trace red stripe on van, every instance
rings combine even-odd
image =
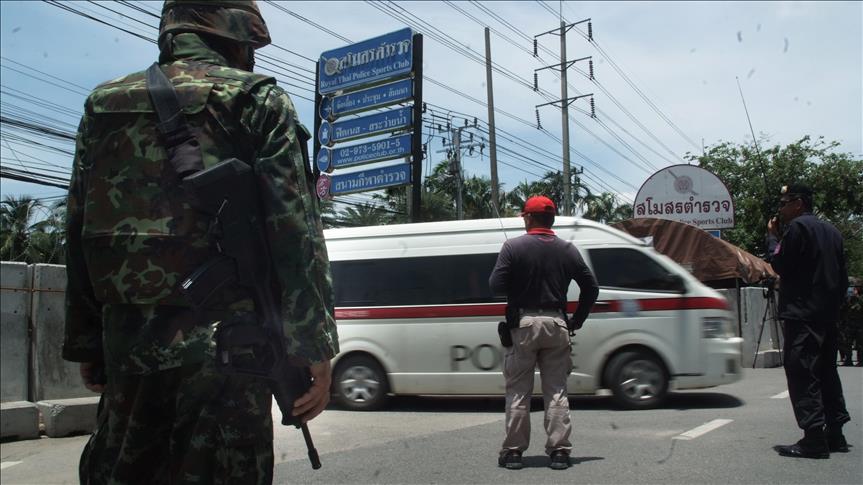
[[[504,316],[505,304],[466,304],[458,305],[392,307],[341,307],[335,309],[335,316],[337,320],[391,319],[443,318],[489,316]],[[727,310],[728,306],[723,299],[710,297],[686,297],[682,298],[662,298],[633,300],[638,302],[640,311],[694,310],[699,309],[716,309]],[[597,301],[591,313],[598,313],[621,312],[623,306],[620,300]],[[568,312],[573,313],[577,307],[577,302],[570,302],[567,306]]]

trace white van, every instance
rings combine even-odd
[[[487,282],[503,242],[525,232],[522,218],[508,218],[333,229],[324,231],[333,273],[340,352],[334,360],[333,388],[335,400],[348,409],[365,410],[381,408],[389,395],[504,395],[503,352],[497,333],[497,323],[504,319],[505,298],[493,296]],[[639,240],[605,225],[579,218],[557,217],[553,228],[559,237],[575,244],[601,285],[598,300],[583,328],[572,339],[573,370],[567,387],[571,394],[592,394],[601,389],[610,389],[615,400],[624,408],[648,408],[660,404],[671,386],[677,389],[705,388],[740,380],[740,343],[725,298],[699,282],[683,268]],[[578,287],[573,281],[567,294],[571,312],[578,300]],[[538,375],[534,391],[541,394]]]

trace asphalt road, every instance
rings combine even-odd
[[[310,425],[324,468],[311,470],[299,430],[280,427],[276,429],[275,483],[491,483],[730,484],[863,484],[863,368],[839,369],[852,422],[845,427],[845,435],[854,446],[849,454],[832,454],[830,460],[805,460],[780,457],[772,449],[773,445],[794,443],[801,435],[793,419],[782,369],[747,369],[741,382],[708,390],[673,393],[664,408],[646,411],[616,411],[609,398],[596,396],[571,398],[573,425],[573,467],[564,471],[549,470],[543,450],[542,402],[535,399],[532,414],[532,445],[525,455],[525,470],[510,471],[496,467],[497,450],[503,437],[503,398],[396,397],[386,412],[358,413],[331,408]],[[43,484],[76,483],[77,459],[86,436],[4,443],[0,446],[1,484]]]

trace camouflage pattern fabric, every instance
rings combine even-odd
[[[79,467],[80,483],[84,485],[107,484],[267,484],[272,482],[273,460],[271,406],[270,392],[265,382],[246,376],[227,376],[217,371],[212,360],[197,366],[187,366],[143,376],[110,375],[107,387],[100,403],[98,427],[86,445]]]
[[[212,333],[220,314],[253,310],[250,298],[240,290],[227,291],[219,304],[196,317],[177,291],[179,281],[214,254],[208,219],[194,211],[181,188],[158,134],[142,71],[99,85],[87,100],[78,135],[67,209],[67,316],[63,358],[79,362],[105,362],[107,374],[145,374],[213,358]],[[188,121],[201,146],[203,163],[207,167],[232,156],[251,164],[257,177],[279,291],[287,351],[299,361],[313,363],[332,358],[338,351],[330,270],[323,236],[318,204],[307,181],[307,166],[297,136],[305,131],[287,94],[271,78],[228,67],[225,59],[206,45],[196,33],[182,33],[173,37],[172,55],[176,60],[162,67],[175,86]]]
[[[267,26],[255,2],[247,0],[168,0],[163,4],[159,33],[159,43],[162,44],[168,34],[191,32],[213,35],[257,48],[261,48],[271,42]],[[192,5],[195,8],[184,8]]]
[[[227,376],[215,370],[213,333],[220,322],[255,310],[246,291],[236,288],[223,291],[221,300],[209,308],[192,310],[178,292],[178,284],[188,273],[215,254],[209,219],[193,209],[170,162],[155,125],[157,119],[149,100],[143,71],[101,85],[89,96],[79,130],[67,210],[67,260],[66,321],[63,358],[78,362],[104,362],[107,378],[96,429],[81,456],[80,483],[271,483],[273,466],[271,392],[266,382],[247,376]],[[228,67],[225,59],[194,33],[178,33],[171,38],[170,61],[161,66],[175,86],[189,124],[199,143],[205,168],[232,156],[249,163],[256,176],[276,276],[287,351],[299,362],[314,363],[332,358],[338,351],[330,271],[317,202],[307,181],[308,164],[302,154],[299,136],[305,132],[287,95],[271,78]]]

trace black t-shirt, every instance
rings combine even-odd
[[[575,280],[580,289],[579,305],[574,317],[578,321],[584,322],[598,294],[598,286],[595,278],[578,251],[571,243],[561,240],[549,231],[530,231],[529,233],[505,242],[498,256],[497,262],[489,278],[489,284],[494,294],[506,294],[509,305],[521,308],[563,308],[566,302],[566,293],[571,281]]]

